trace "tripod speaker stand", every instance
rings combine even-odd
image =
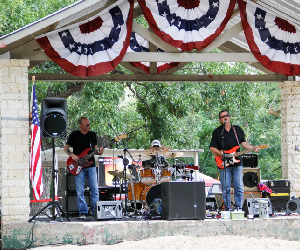
[[[55,153],[54,138],[52,138],[52,154],[53,158],[52,175],[52,201],[51,201],[39,211],[31,218],[27,221],[30,222],[35,219],[38,215],[43,214],[47,216],[49,218],[53,220],[56,220],[57,216],[59,216],[62,223],[63,221],[62,215],[63,216],[65,216],[69,222],[70,220],[70,219],[67,213],[65,213],[59,205],[59,204],[58,200],[55,199],[56,193],[56,191],[55,191],[58,175],[57,177],[58,171],[55,167]],[[48,209],[51,209],[52,213],[52,216],[50,216],[44,211]],[[55,212],[56,210],[57,214]]]
[[[58,174],[58,169],[55,168],[55,151],[54,138],[61,138],[66,137],[67,129],[67,103],[66,99],[62,98],[45,98],[42,100],[41,111],[41,136],[44,137],[52,138],[52,154],[53,158],[52,175],[52,200],[45,206],[35,215],[27,221],[30,222],[36,217],[42,213],[52,220],[56,220],[57,214],[60,218],[63,222],[62,215],[65,215],[68,220],[70,220],[68,216],[62,209],[59,205],[59,203],[56,199],[56,183],[58,183],[57,172]],[[52,214],[51,218],[47,213],[44,212],[47,208],[52,209]],[[55,215],[55,210],[57,213]]]

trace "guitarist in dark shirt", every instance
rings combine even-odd
[[[103,149],[101,146],[98,151],[97,144],[97,140],[96,133],[90,130],[90,123],[88,117],[81,117],[78,121],[80,129],[72,132],[69,136],[66,144],[64,148],[64,152],[69,155],[72,160],[79,165],[79,163],[84,155],[82,155],[85,151],[89,153],[94,152],[92,155],[96,154],[103,155]],[[86,219],[88,212],[88,207],[84,195],[84,185],[85,177],[87,177],[88,183],[89,188],[91,193],[91,212],[94,217],[95,211],[97,201],[99,201],[99,196],[97,175],[94,156],[92,156],[89,160],[88,158],[89,165],[79,169],[76,173],[75,179],[77,199],[79,214],[79,219]],[[73,148],[73,152],[69,151],[71,146]]]
[[[243,189],[243,168],[241,160],[239,157],[235,158],[234,153],[240,151],[239,146],[241,145],[244,149],[259,152],[260,148],[256,146],[255,147],[246,142],[245,137],[244,131],[239,126],[230,124],[230,116],[227,110],[223,110],[219,112],[219,120],[222,125],[217,128],[213,131],[211,140],[210,147],[211,152],[215,155],[216,161],[219,168],[219,176],[221,184],[222,190],[222,194],[224,201],[226,211],[231,208],[230,190],[231,182],[232,181],[234,186],[234,190],[235,204],[240,208],[242,208],[244,190]],[[224,158],[223,151],[225,151],[225,160]],[[224,137],[224,140],[221,138]]]

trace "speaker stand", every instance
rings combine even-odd
[[[59,170],[55,169],[55,153],[54,138],[52,138],[52,152],[53,156],[52,173],[52,201],[51,201],[39,211],[31,218],[27,221],[30,222],[35,219],[38,215],[43,214],[47,216],[49,218],[55,221],[58,215],[60,217],[60,221],[63,222],[62,214],[63,215],[68,219],[66,220],[70,221],[70,219],[67,213],[63,211],[61,207],[60,208],[59,203],[56,199],[55,201],[55,187],[57,179],[57,175],[58,171]],[[45,214],[45,210],[52,208],[52,216],[49,216],[46,212]],[[57,214],[55,212],[56,210]]]

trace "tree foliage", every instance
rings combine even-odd
[[[1,0],[0,17],[0,37],[6,34],[10,33],[31,23],[40,19],[76,2],[78,0],[46,0],[42,1],[36,0]]]

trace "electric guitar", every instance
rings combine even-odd
[[[84,168],[89,166],[93,163],[92,161],[88,161],[88,159],[95,155],[98,151],[93,152],[89,154],[87,153],[92,150],[90,148],[86,148],[81,154],[77,155],[79,158],[79,160],[78,161],[74,161],[70,156],[67,160],[67,168],[69,172],[73,175],[77,175],[81,172],[82,168]]]
[[[251,149],[250,149],[243,151],[237,153],[237,151],[240,147],[238,146],[236,146],[229,150],[225,150],[225,153],[228,154],[232,154],[232,159],[229,160],[234,163],[238,163],[241,161],[235,158],[236,157],[237,157],[247,153],[253,151],[256,146]],[[230,164],[227,159],[226,161],[225,159],[225,163],[222,159],[224,157],[216,156],[215,154],[215,160],[218,167],[218,168],[223,169],[224,167],[228,167]],[[258,147],[262,149],[269,147],[271,145],[259,145]]]

